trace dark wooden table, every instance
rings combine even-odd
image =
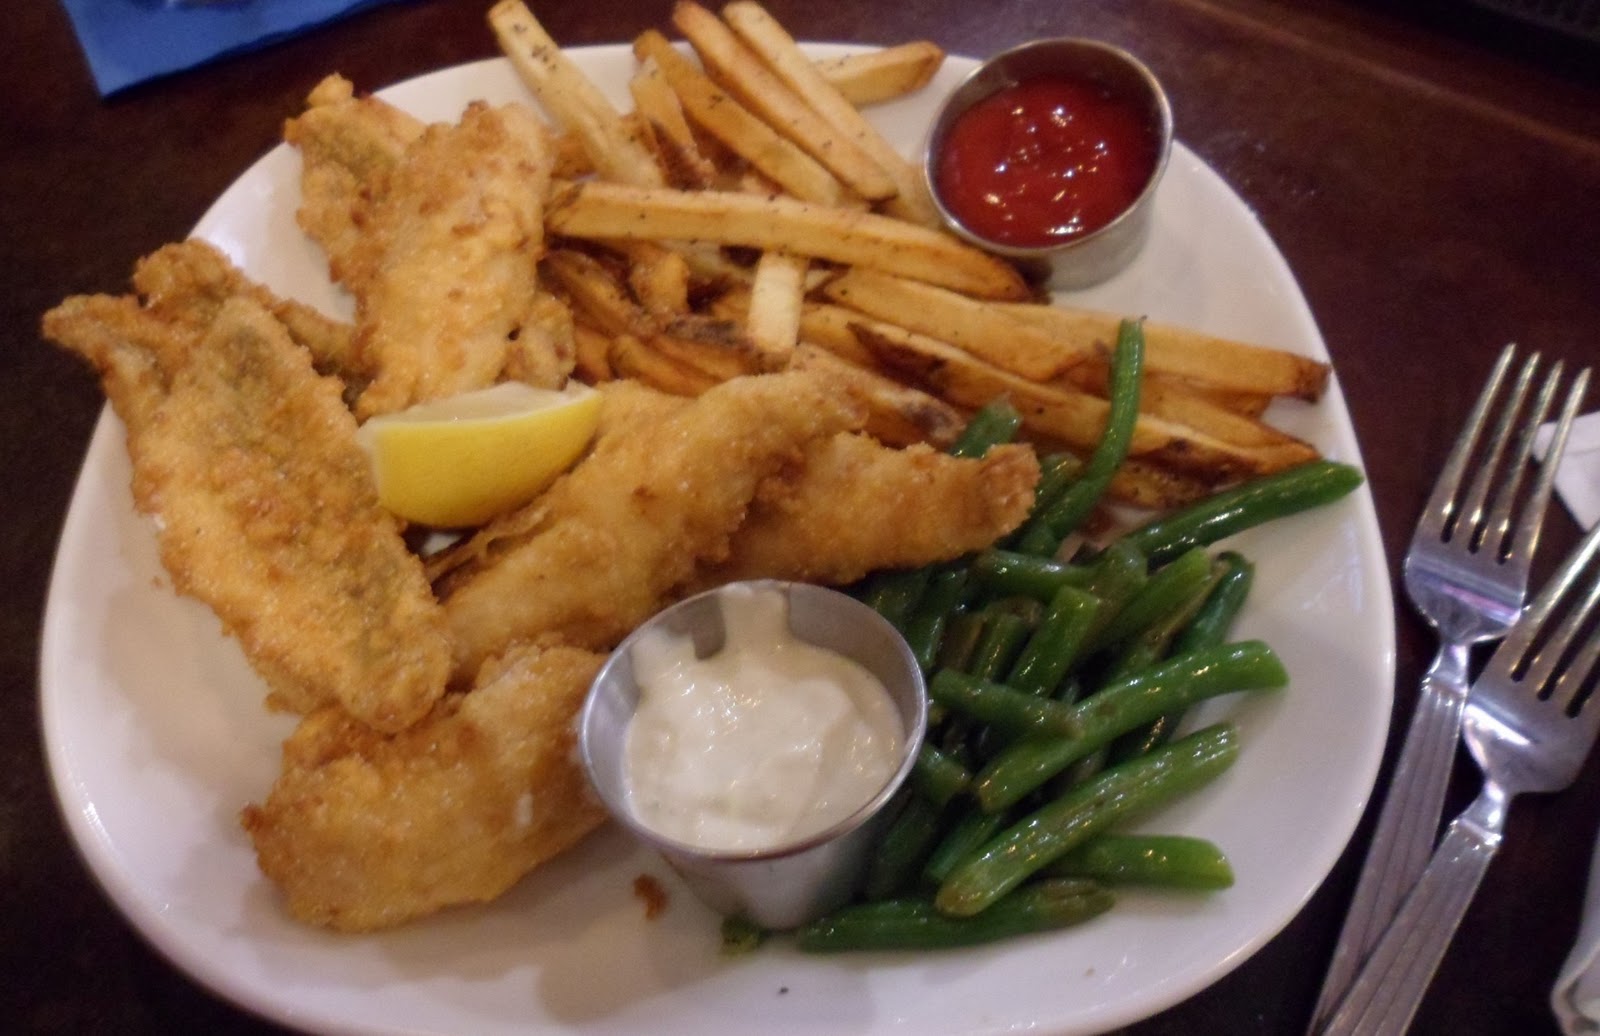
[[[1001,0],[771,1],[773,11],[802,38],[883,43],[928,36],[952,51],[981,55],[1035,35],[1074,34],[1103,38],[1140,52],[1169,86],[1181,138],[1219,171],[1257,212],[1297,275],[1325,336],[1353,411],[1393,573],[1427,488],[1495,350],[1510,339],[1574,361],[1600,360],[1600,49],[1517,27],[1461,3],[1367,4],[1336,0]],[[379,8],[266,50],[101,99],[94,91],[62,9],[46,2],[8,6],[0,146],[1,305],[0,484],[8,498],[0,538],[6,602],[0,620],[0,1032],[274,1032],[215,999],[160,959],[112,908],[76,856],[53,802],[37,729],[38,643],[51,557],[101,395],[86,370],[39,339],[38,316],[67,293],[122,290],[134,259],[186,233],[215,196],[278,138],[281,123],[320,76],[335,68],[368,87],[494,52],[480,0],[419,0]],[[1518,802],[1508,839],[1418,1017],[1417,1033],[1489,1034],[1554,1032],[1546,995],[1572,938],[1600,807],[1600,764],[1568,794]],[[1370,830],[1370,816],[1327,881],[1282,934],[1214,986],[1130,1033],[1299,1033],[1307,1020]],[[548,0],[538,13],[562,43],[616,42],[666,20],[667,0]],[[1391,761],[1434,640],[1402,603]],[[1563,512],[1547,539],[1547,561],[1577,537]],[[1453,800],[1474,791],[1470,764],[1462,764]]]

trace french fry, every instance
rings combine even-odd
[[[633,378],[661,391],[676,395],[690,397],[697,396],[717,384],[718,380],[651,347],[632,335],[620,335],[611,339],[608,356],[609,364],[619,376]]]
[[[998,366],[1035,381],[1050,381],[1094,354],[1093,345],[1067,345],[1003,309],[956,292],[858,267],[846,272],[828,284],[822,291],[831,300],[874,318],[940,339]]]
[[[790,194],[800,199],[830,205],[841,205],[851,196],[842,183],[826,168],[739,103],[731,94],[716,84],[655,30],[648,30],[635,39],[634,50],[639,59],[653,59],[680,102],[687,117]]]
[[[754,0],[738,0],[723,7],[722,18],[793,94],[883,171],[895,189],[885,208],[893,215],[932,227],[941,226],[940,217],[928,195],[920,170],[900,155],[805,54],[783,26]],[[866,191],[840,173],[842,179],[870,198]]]
[[[689,314],[667,321],[659,334],[652,337],[649,343],[675,359],[720,380],[767,371],[766,356],[750,341],[739,321],[698,314]]]
[[[805,258],[774,251],[763,252],[757,265],[745,317],[746,334],[763,357],[765,369],[777,370],[786,365],[797,341],[808,265]]]
[[[661,72],[658,63],[652,58],[644,60],[629,82],[629,89],[635,105],[635,114],[649,126],[656,159],[669,185],[687,189],[711,189],[718,181],[718,169],[702,152],[699,142],[693,135],[678,98]]]
[[[865,430],[883,443],[896,447],[923,441],[943,448],[954,442],[967,422],[967,414],[934,396],[894,380],[874,370],[857,366],[820,347],[802,341],[795,348],[791,365],[797,369],[823,369],[866,405],[868,414]]]
[[[942,65],[945,55],[941,48],[929,41],[914,41],[873,51],[865,51],[817,61],[817,68],[833,87],[853,105],[863,107],[894,100],[924,88]]]
[[[712,78],[731,92],[749,110],[828,169],[843,184],[867,200],[880,201],[896,195],[897,182],[858,143],[842,133],[790,89],[724,22],[693,0],[677,0],[672,13],[673,23],[686,37]]]
[[[877,270],[990,299],[1026,298],[1029,289],[1014,268],[947,235],[878,214],[811,204],[787,197],[757,197],[731,192],[688,192],[589,181],[558,190],[547,207],[547,229],[553,233],[588,239],[643,240],[688,239],[780,251]]]
[[[1220,483],[1130,457],[1125,460],[1113,476],[1107,490],[1109,497],[1116,502],[1152,511],[1172,510],[1198,501],[1215,492]]]
[[[653,317],[661,318],[689,313],[690,307],[691,269],[683,254],[667,246],[653,242],[630,242],[626,251],[630,259],[627,277],[629,287],[646,312]]]
[[[852,325],[860,321],[861,314],[845,307],[808,301],[801,307],[800,340],[816,344],[856,367],[871,369],[878,365],[873,353],[856,336]]]
[[[596,171],[609,179],[644,186],[659,186],[664,182],[648,148],[599,91],[557,45],[521,0],[499,0],[486,15],[501,49],[530,90],[560,127],[575,134],[582,142]]]
[[[615,378],[608,356],[612,337],[580,322],[574,326],[575,354],[575,372],[579,379],[589,384],[597,384]]]
[[[886,368],[925,386],[954,405],[976,408],[1000,397],[1008,397],[1022,414],[1024,427],[1080,450],[1092,450],[1105,428],[1109,405],[1105,399],[1072,388],[1038,383],[998,368],[941,341],[888,324],[864,321],[855,326],[856,334]],[[1303,459],[1298,447],[1240,447],[1188,427],[1141,413],[1136,423],[1128,454],[1180,471],[1191,472],[1221,481],[1278,471]]]
[[[1234,391],[1274,396],[1288,396],[1315,402],[1325,390],[1331,369],[1326,364],[1286,351],[1234,341],[1148,320],[1145,324],[1145,370],[1180,376],[1201,384]],[[1107,351],[1115,340],[1119,316],[1058,305],[1023,304],[1003,308],[1064,342],[1092,343]]]
[[[541,268],[553,287],[569,299],[578,318],[590,327],[609,335],[629,334],[648,338],[658,327],[637,304],[610,270],[592,256],[569,249],[554,249],[542,259]]]

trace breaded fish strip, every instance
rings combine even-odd
[[[536,866],[574,844],[603,821],[603,809],[590,793],[574,752],[573,720],[603,657],[571,648],[521,649],[485,669],[483,684],[466,694],[450,694],[417,726],[388,737],[352,721],[338,709],[324,709],[306,718],[284,744],[282,772],[262,805],[246,807],[241,818],[255,845],[261,870],[281,887],[293,916],[307,922],[353,932],[389,927],[452,905],[492,900]]]
[[[591,454],[507,525],[483,530],[487,542],[465,548],[475,559],[437,584],[452,629],[458,675],[470,675],[482,661],[518,641],[549,637],[581,647],[608,649],[653,612],[701,565],[722,560],[759,484],[787,466],[799,463],[809,443],[858,426],[865,416],[858,402],[830,391],[831,380],[811,373],[793,372],[738,378],[713,388],[694,400],[660,404],[660,394],[631,382],[603,385],[602,427]],[[664,416],[659,420],[635,419],[639,411]]]
[[[1011,444],[992,448],[981,460],[957,458],[923,445],[892,449],[862,435],[840,434],[815,445],[796,474],[771,478],[762,486],[748,516],[733,537],[730,558],[699,573],[697,585],[712,586],[735,579],[777,578],[839,585],[853,582],[875,569],[916,566],[952,558],[986,547],[1021,524],[1030,510],[1040,469],[1031,447]]]
[[[374,378],[358,401],[357,414],[363,418],[496,383],[511,362],[529,383],[558,388],[572,368],[571,338],[542,332],[549,299],[539,288],[537,264],[544,251],[543,203],[553,162],[549,134],[539,117],[522,104],[494,108],[475,102],[456,125],[429,125],[377,187],[359,219],[364,232],[349,253],[347,274],[357,298],[357,350]],[[538,347],[522,340],[525,328]]]
[[[376,97],[356,97],[350,80],[332,74],[320,82],[307,98],[307,111],[285,123],[284,138],[302,154],[301,189],[302,201],[296,217],[303,230],[322,247],[328,258],[331,278],[358,295],[366,288],[361,278],[371,272],[354,257],[364,232],[361,225],[365,209],[411,144],[424,134],[425,123]]]
[[[161,558],[177,590],[208,603],[271,688],[273,705],[300,712],[337,702],[359,720],[383,730],[399,730],[423,716],[442,693],[450,665],[445,624],[418,562],[406,548],[395,520],[379,508],[367,458],[354,441],[355,422],[341,401],[339,382],[315,374],[309,356],[261,304],[247,294],[223,299],[209,321],[171,316],[209,308],[168,299],[162,309],[144,309],[134,297],[82,296],[69,299],[44,317],[44,335],[84,357],[99,371],[106,393],[126,426],[136,506],[157,521]]]

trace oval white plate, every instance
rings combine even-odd
[[[1094,1032],[1136,1021],[1184,999],[1234,968],[1287,923],[1334,864],[1366,803],[1386,736],[1393,670],[1392,602],[1371,499],[1364,489],[1336,506],[1240,537],[1239,546],[1258,562],[1257,588],[1239,634],[1266,638],[1282,655],[1295,679],[1283,694],[1211,703],[1201,720],[1228,715],[1242,726],[1243,755],[1221,781],[1144,823],[1146,829],[1206,835],[1230,853],[1238,876],[1234,889],[1208,896],[1126,894],[1113,912],[1079,929],[958,953],[805,958],[778,942],[740,960],[719,957],[716,919],[695,904],[658,861],[607,829],[487,907],[455,910],[386,934],[338,937],[291,922],[257,869],[236,812],[269,788],[289,721],[262,710],[263,688],[206,608],[170,592],[148,523],[132,512],[120,423],[107,411],[96,430],[63,532],[44,627],[41,692],[44,733],[60,804],[86,861],[119,908],[169,959],[223,996],[282,1023],[327,1032],[390,1033],[632,1032],[653,1034],[761,1030],[776,1033]],[[1325,347],[1291,272],[1249,210],[1203,162],[1179,145],[1162,186],[1150,245],[1130,269],[1076,301],[1326,357]],[[271,288],[342,314],[349,304],[327,281],[323,256],[297,229],[298,157],[281,145],[250,168],[195,228]],[[434,73],[383,92],[426,119],[453,119],[469,99],[526,99],[505,61],[490,60]],[[1272,419],[1339,459],[1360,462],[1345,404],[1336,383],[1319,406],[1280,405]],[[899,147],[913,152],[938,100],[973,64],[953,57],[927,91],[871,113]],[[625,46],[573,50],[573,57],[623,106],[633,59]],[[667,914],[649,923],[630,886],[639,873],[655,874],[673,894]]]

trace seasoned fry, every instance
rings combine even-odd
[[[540,267],[549,277],[553,286],[569,298],[582,319],[592,327],[606,334],[648,336],[656,331],[656,324],[634,301],[623,286],[605,266],[592,256],[571,249],[557,249],[546,256]]]
[[[941,226],[940,218],[929,196],[920,170],[900,155],[804,53],[782,25],[754,0],[737,0],[723,8],[722,15],[734,32],[765,62],[775,76],[835,131],[851,142],[880,169],[893,185],[894,193],[884,207],[890,214],[932,227]],[[863,194],[868,193],[841,173],[841,177]]]
[[[781,370],[786,364],[767,366],[771,358],[754,344],[746,334],[740,322],[701,314],[687,314],[666,322],[659,333],[652,337],[650,344],[664,353],[721,381],[745,375]]]
[[[627,252],[632,260],[628,273],[628,283],[635,296],[648,313],[657,318],[688,313],[690,308],[691,269],[683,254],[654,242],[633,242]]]
[[[725,87],[748,109],[815,159],[858,195],[874,202],[893,197],[898,189],[895,179],[854,140],[842,133],[790,88],[715,15],[692,0],[677,0],[672,13],[673,24],[686,36],[713,79]]]
[[[689,118],[785,191],[802,200],[831,205],[844,204],[851,195],[830,171],[747,109],[682,55],[658,32],[649,29],[637,38],[633,47],[640,59],[653,59],[672,88]]]
[[[984,362],[944,342],[891,325],[865,321],[856,325],[856,333],[881,362],[900,375],[919,381],[952,403],[977,408],[996,398],[1008,397],[1022,414],[1025,427],[1082,451],[1092,449],[1104,429],[1109,406],[1106,400],[1072,388],[1034,382]],[[1163,419],[1141,414],[1136,424],[1129,455],[1220,480],[1272,472],[1304,461],[1304,444],[1291,440],[1289,444],[1252,447],[1238,446]]]
[[[819,346],[855,367],[875,370],[879,365],[875,355],[856,336],[853,326],[861,320],[861,313],[841,306],[808,301],[802,306],[800,334],[802,340]]]
[[[683,397],[697,397],[717,384],[720,380],[645,343],[635,336],[623,334],[610,339],[607,361],[618,377],[634,379],[660,392]]]
[[[549,207],[546,226],[553,232],[575,237],[606,240],[653,240],[692,239],[775,250],[869,268],[962,291],[984,298],[1022,299],[1029,289],[1014,268],[945,234],[869,212],[819,206],[784,197],[756,197],[730,192],[693,192],[640,188],[592,181],[570,186],[558,192]]]
[[[922,442],[943,448],[954,442],[966,424],[967,416],[941,399],[887,377],[868,367],[857,366],[819,347],[801,341],[794,350],[791,368],[798,370],[822,370],[838,385],[861,401],[869,409],[864,430],[886,445],[901,446]]]
[[[575,374],[587,384],[596,384],[611,380],[618,375],[612,369],[609,357],[611,337],[590,327],[580,324],[574,327],[575,353]]]
[[[486,15],[502,50],[526,85],[558,124],[581,139],[595,169],[609,179],[642,186],[658,186],[665,182],[637,127],[629,127],[614,108],[559,47],[521,0],[499,0]]]
[[[1145,369],[1180,376],[1201,384],[1234,391],[1275,396],[1290,396],[1314,402],[1324,393],[1330,373],[1329,365],[1289,352],[1230,340],[1167,324],[1145,321]],[[1012,314],[1048,332],[1059,341],[1092,344],[1104,351],[1115,340],[1118,316],[1060,305],[1022,304],[1005,307]]]
[[[1093,346],[1064,343],[1002,309],[959,293],[859,268],[844,273],[824,287],[826,297],[885,323],[893,324],[946,341],[988,362],[1032,380],[1048,382],[1095,353]]]
[[[894,100],[924,88],[942,65],[945,55],[941,48],[929,41],[914,41],[871,51],[865,51],[817,61],[816,66],[827,81],[847,100],[859,108]]]
[[[636,114],[650,126],[657,159],[669,185],[685,189],[709,189],[717,183],[718,172],[714,164],[703,154],[683,112],[681,104],[654,58],[646,58],[629,82],[630,94],[634,101]]]
[[[761,354],[765,370],[778,370],[787,364],[798,339],[801,306],[803,301],[807,263],[805,259],[780,252],[768,251],[759,259],[750,293],[745,325],[749,339]]]

